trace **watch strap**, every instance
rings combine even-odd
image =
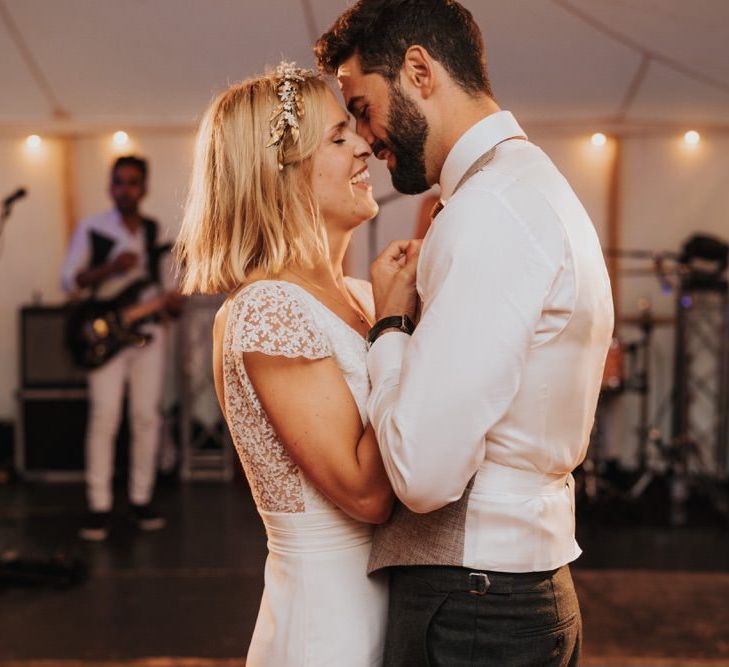
[[[395,328],[411,336],[416,326],[408,315],[396,315],[382,318],[376,322],[374,326],[369,331],[366,338],[370,347],[384,331],[388,329]]]

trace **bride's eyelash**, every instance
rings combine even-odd
[[[335,139],[334,138],[333,143],[337,144],[341,144],[345,143],[346,140],[343,138],[338,138],[340,139]]]

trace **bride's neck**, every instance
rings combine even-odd
[[[341,265],[335,266],[326,261],[322,261],[311,266],[293,265],[287,268],[285,271],[300,279],[317,285],[325,289],[334,286],[338,288],[343,284],[343,273]]]
[[[343,264],[345,255],[351,239],[351,232],[345,232],[329,231],[327,236],[329,248],[328,260],[323,258],[312,266],[293,266],[288,269],[300,277],[324,286],[334,285],[341,288],[344,280]]]
[[[343,280],[343,267],[345,255],[351,241],[352,231],[328,230],[329,260],[328,264],[332,275],[338,284]]]

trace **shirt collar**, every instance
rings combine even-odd
[[[106,214],[108,219],[112,225],[121,228],[125,228],[123,224],[122,218],[119,212],[115,207],[111,207],[113,208],[108,209]]]
[[[501,141],[516,136],[527,136],[510,111],[500,111],[491,114],[479,121],[465,132],[457,141],[449,152],[443,165],[440,177],[441,201],[445,203],[452,195],[454,190],[461,178],[477,159]]]
[[[142,228],[141,224],[135,233],[132,233],[124,223],[121,214],[116,207],[112,207],[108,212],[109,219],[116,228],[122,233],[128,236],[136,237]]]

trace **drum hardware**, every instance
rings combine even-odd
[[[655,319],[652,315],[649,302],[645,299],[639,304],[640,313],[633,317],[641,329],[641,337],[630,343],[626,343],[615,337],[609,347],[604,370],[593,435],[597,445],[604,436],[601,429],[605,413],[609,408],[609,404],[618,396],[627,392],[640,394],[639,423],[637,429],[639,470],[645,471],[647,467],[648,452],[651,439],[655,437],[656,429],[650,425],[649,414],[650,376],[649,371],[652,337]],[[588,456],[582,466],[584,478],[584,492],[588,499],[596,501],[601,488],[600,471],[602,460],[595,450],[601,447],[591,447],[588,451]],[[641,495],[643,484],[634,491],[628,493]],[[648,478],[645,482],[646,487],[652,478]]]
[[[695,234],[684,242],[679,260],[684,269],[676,296],[676,326],[672,430],[672,441],[678,452],[672,478],[672,520],[685,522],[685,504],[690,486],[700,491],[724,520],[729,520],[729,499],[725,483],[729,474],[727,459],[729,447],[729,287],[726,274],[729,263],[729,244],[717,238],[703,234]]]
[[[722,241],[705,235],[694,235],[684,243],[681,253],[612,249],[606,251],[606,255],[628,259],[650,260],[652,267],[621,269],[620,274],[628,277],[655,275],[664,293],[676,293],[676,317],[654,317],[647,303],[642,304],[639,313],[622,318],[622,323],[637,326],[641,329],[641,338],[630,344],[614,340],[608,355],[601,396],[609,396],[617,385],[624,392],[634,391],[640,394],[638,434],[638,478],[626,493],[629,500],[636,500],[643,496],[653,480],[659,477],[666,479],[669,491],[669,519],[674,526],[687,523],[687,502],[692,492],[700,492],[723,518],[729,518],[729,499],[723,484],[727,478],[727,459],[729,454],[729,303],[725,274],[729,261],[729,246]],[[668,406],[672,408],[673,430],[670,438],[664,438],[662,433],[649,422],[648,401],[651,385],[649,365],[652,336],[655,326],[676,325],[675,369],[673,387],[659,408],[653,424],[660,423]],[[692,313],[691,309],[711,301],[705,296],[710,293],[723,295],[723,317],[716,317],[716,310]],[[691,415],[698,401],[706,405],[707,395],[715,402],[715,419],[708,419],[697,411],[691,423]],[[711,447],[716,466],[707,465],[706,449],[707,439],[716,443]],[[620,365],[618,348],[622,350],[623,363],[628,365],[621,371],[614,368]],[[597,480],[589,480],[593,493],[598,487]],[[597,468],[592,458],[587,466],[591,472]],[[714,364],[707,378],[706,363]]]
[[[626,491],[618,491],[618,495],[626,495],[633,500],[641,497],[658,472],[649,465],[656,457],[663,460],[666,454],[660,431],[650,422],[649,401],[651,386],[650,365],[654,328],[660,326],[670,326],[675,322],[674,318],[654,316],[648,299],[641,299],[638,312],[622,318],[619,323],[637,326],[640,330],[639,339],[629,342],[614,337],[608,351],[602,381],[594,434],[599,442],[604,415],[611,401],[625,393],[636,393],[640,396],[638,425],[636,429],[638,460],[638,479]],[[620,268],[620,274],[630,277],[647,276],[657,276],[663,291],[672,291],[674,276],[680,276],[679,253],[621,249],[607,249],[604,255],[629,260],[649,261],[651,266]],[[588,499],[596,500],[605,480],[601,479],[602,459],[592,446],[582,467],[584,478],[584,492]]]
[[[622,391],[624,382],[624,372],[625,350],[624,346],[618,338],[614,337],[609,348],[603,373],[601,388],[601,392],[606,392],[610,393]]]
[[[684,478],[678,474],[682,466],[681,451],[663,439],[663,432],[654,425],[660,422],[663,414],[670,401],[664,401],[653,420],[650,419],[649,401],[652,385],[650,366],[654,330],[656,326],[672,324],[675,320],[671,318],[659,318],[653,315],[648,300],[642,299],[639,303],[639,313],[623,321],[640,327],[641,335],[639,339],[625,346],[629,365],[625,389],[640,395],[638,425],[636,429],[638,440],[638,478],[627,491],[627,497],[634,501],[642,497],[655,478],[669,475],[671,482],[672,497],[680,497],[679,488],[686,488],[673,483],[674,479]]]
[[[638,341],[628,346],[631,365],[631,380],[630,389],[634,391],[640,395],[638,435],[638,462],[640,470],[646,470],[647,456],[652,428],[649,424],[649,402],[651,377],[650,372],[650,359],[652,347],[652,336],[654,328],[650,304],[647,299],[642,299],[639,304],[640,317],[639,324],[641,335]]]

